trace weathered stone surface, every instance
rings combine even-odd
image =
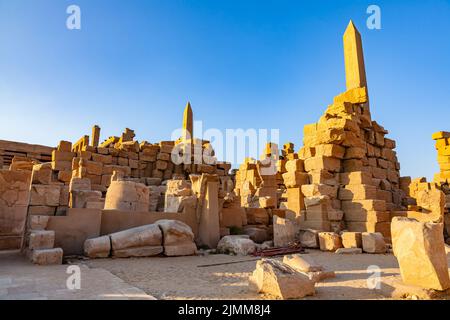
[[[113,257],[118,258],[144,257],[154,256],[163,253],[164,250],[163,246],[141,246],[143,247],[130,248],[122,249],[113,251]]]
[[[300,229],[298,233],[298,237],[302,247],[314,249],[319,248],[320,244],[319,243],[319,231],[314,230],[310,229]]]
[[[197,248],[194,242],[194,235],[191,228],[183,222],[176,220],[160,220],[154,223],[159,226],[162,231],[163,236],[164,254],[167,256],[184,256],[193,255],[197,253]]]
[[[250,237],[250,239],[256,243],[262,243],[268,240],[269,238],[268,232],[267,230],[263,228],[253,227],[245,227],[244,229],[244,233]]]
[[[32,263],[39,265],[57,265],[62,264],[63,252],[64,251],[60,248],[56,248],[52,249],[46,249],[32,250],[30,253],[30,259]]]
[[[319,236],[320,250],[325,251],[333,251],[333,252],[340,248],[342,248],[342,242],[341,238],[338,234],[331,232],[322,232],[317,236]]]
[[[293,243],[296,239],[296,235],[298,231],[298,227],[295,222],[288,219],[281,218],[277,216],[273,216],[273,231],[274,243],[275,247],[285,247]]]
[[[251,290],[255,290],[259,293],[264,293],[282,299],[298,299],[315,294],[314,282],[310,280],[309,275],[295,271],[294,269],[279,261],[270,259],[263,259],[257,262],[256,268],[249,280]]]
[[[343,232],[341,235],[343,247],[346,248],[362,248],[362,233],[358,232]]]
[[[371,233],[365,232],[363,233],[362,234],[362,247],[364,252],[369,253],[385,253],[387,248],[386,247],[386,243],[385,243],[383,234],[379,233]]]
[[[335,253],[338,254],[362,254],[362,252],[363,252],[361,248],[338,248]]]
[[[283,263],[289,266],[295,270],[297,271],[304,272],[316,272],[323,271],[323,266],[319,264],[316,263],[312,258],[307,255],[298,254],[294,254],[292,255],[284,256],[283,261]]]
[[[138,247],[149,246],[160,246],[162,243],[162,233],[160,229],[157,225],[152,224],[130,229],[123,231],[111,234],[110,236],[111,238],[112,250],[118,250]]]
[[[111,241],[109,236],[104,236],[100,237],[91,239],[87,239],[84,244],[84,255],[90,258],[105,258],[109,257],[111,249]]]
[[[149,188],[143,184],[130,181],[112,181],[110,186],[106,194],[105,205],[105,209],[112,209],[125,211],[140,212],[147,212],[149,208]]]
[[[217,246],[217,251],[221,253],[229,254],[242,255],[247,255],[253,253],[256,249],[256,244],[250,239],[248,235],[229,235],[231,236],[226,236],[222,238],[219,242]]]
[[[399,263],[401,275],[404,283],[410,285],[415,285],[420,287],[442,291],[450,288],[450,283],[446,253],[443,235],[443,225],[434,223],[425,223],[406,218],[396,217],[392,220],[391,229],[392,239],[394,254],[397,258]]]
[[[32,185],[31,190],[31,194],[30,205],[37,206],[58,206],[60,198],[60,191],[61,187],[58,185]]]
[[[33,250],[38,249],[52,249],[54,246],[55,237],[55,233],[54,231],[46,230],[32,230],[29,236],[29,241],[28,245],[29,249]]]

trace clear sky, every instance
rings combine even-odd
[[[432,177],[438,170],[432,132],[450,129],[450,1],[362,1],[182,0],[70,0],[0,0],[0,138],[55,146],[60,139],[76,140],[89,132],[93,124],[102,126],[102,139],[112,135],[119,135],[126,126],[135,129],[138,139],[154,142],[170,139],[171,132],[180,126],[183,109],[187,101],[191,101],[196,120],[202,120],[204,128],[280,129],[280,142],[293,141],[298,149],[301,144],[303,125],[317,121],[334,96],[346,90],[341,36],[351,18],[362,33],[373,118],[390,131],[390,137],[396,140],[403,175]],[[67,30],[66,25],[66,8],[73,3],[81,7],[82,30]],[[367,7],[375,3],[381,8],[382,30],[370,30],[366,27]]]

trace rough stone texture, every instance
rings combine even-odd
[[[343,247],[346,248],[362,248],[362,233],[358,232],[343,232],[341,235]]]
[[[110,235],[111,239],[112,249],[113,251],[132,248],[147,246],[161,246],[162,242],[162,234],[160,228],[156,225],[152,224],[130,229],[112,234]]]
[[[342,248],[342,242],[341,238],[338,234],[330,232],[320,232],[319,235],[320,250],[325,251],[335,251],[340,248]]]
[[[219,242],[217,246],[217,251],[221,253],[229,254],[242,255],[247,255],[253,253],[256,249],[256,244],[251,240],[250,240],[248,235],[229,235],[231,236],[226,236],[222,238]]]
[[[296,235],[298,231],[298,227],[296,223],[288,219],[281,218],[277,216],[273,216],[273,225],[274,243],[275,247],[285,247],[292,244],[296,241]]]
[[[298,299],[315,294],[315,290],[314,283],[307,274],[301,273],[296,271],[287,265],[276,260],[267,259],[263,259],[257,262],[255,270],[249,280],[251,289],[255,290],[260,293],[264,293],[282,299]]]
[[[165,256],[184,256],[193,255],[197,253],[197,248],[194,242],[194,235],[191,228],[183,222],[175,220],[160,220],[155,222],[159,227],[162,231],[163,238],[164,252]]]
[[[105,258],[109,257],[111,249],[111,241],[109,236],[104,236],[100,237],[91,239],[87,239],[84,244],[84,255],[90,258]]]
[[[163,246],[143,246],[141,247],[131,248],[116,250],[113,251],[113,256],[117,258],[145,257],[154,256],[161,254],[164,250]]]
[[[43,249],[51,249],[54,247],[55,237],[55,232],[53,231],[47,230],[49,231],[43,230],[34,230],[30,232],[28,246],[30,250]]]
[[[262,243],[270,239],[269,238],[268,232],[265,228],[255,227],[245,227],[244,229],[244,233],[249,236],[251,240],[252,240],[256,243]]]
[[[284,256],[283,261],[285,264],[300,272],[316,272],[323,271],[323,267],[319,264],[318,264],[310,257],[307,255],[296,254],[292,255]]]
[[[52,249],[46,249],[32,250],[29,255],[30,255],[30,259],[32,263],[39,265],[55,265],[62,264],[63,252],[64,251],[60,248],[56,248]]]
[[[0,248],[5,249],[17,249],[21,241],[25,227],[26,221],[27,211],[30,195],[31,172],[27,171],[20,171],[0,170]],[[11,242],[11,237],[16,237],[16,240]]]
[[[364,252],[369,253],[386,253],[387,248],[384,239],[383,234],[379,233],[371,233],[365,232],[363,233],[362,234],[362,247]]]
[[[147,212],[149,208],[149,196],[150,196],[148,187],[143,184],[130,181],[112,181],[110,186],[106,194],[105,205],[105,209],[113,209],[125,211],[138,212]]]
[[[315,230],[309,229],[301,229],[298,233],[298,237],[302,247],[307,248],[315,249],[320,247],[319,240],[319,232]]]
[[[426,288],[438,290],[445,290],[450,288],[450,282],[443,233],[443,224],[429,223],[425,223],[406,218],[395,217],[392,222],[391,227],[392,240],[394,253],[399,263],[401,275],[404,283],[408,285],[414,285]]]

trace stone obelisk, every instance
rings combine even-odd
[[[345,68],[346,72],[346,84],[347,90],[363,87],[367,87],[367,83],[366,76],[364,59],[362,43],[361,36],[359,32],[356,28],[352,21],[350,21],[343,37],[344,43]]]
[[[182,141],[186,142],[186,141],[193,139],[193,113],[190,102],[188,102],[184,111],[183,117],[182,134]]]

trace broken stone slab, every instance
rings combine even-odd
[[[385,243],[383,234],[379,233],[371,233],[365,232],[363,233],[362,234],[362,243],[363,251],[367,253],[380,254],[386,253],[387,249],[386,243]]]
[[[110,236],[111,238],[112,250],[116,251],[117,250],[140,247],[149,246],[162,246],[162,233],[158,225],[152,224],[150,225],[145,225],[140,227],[134,228],[111,234]]]
[[[315,294],[315,283],[311,280],[307,274],[298,272],[289,266],[276,260],[270,259],[262,259],[256,263],[256,269],[250,277],[249,282],[250,289],[260,293],[268,294],[277,298],[286,299],[299,299],[307,296],[311,296]]]
[[[64,251],[60,248],[55,248],[51,249],[45,249],[31,250],[29,254],[31,262],[38,265],[57,265],[62,264],[63,252]]]
[[[43,249],[51,249],[54,247],[55,237],[55,233],[54,231],[40,230],[32,230],[29,235],[29,241],[28,246],[30,250]]]
[[[100,237],[91,239],[87,239],[84,244],[84,255],[90,258],[106,258],[110,256],[111,246],[111,241],[109,236],[104,236]]]
[[[311,229],[300,229],[298,233],[298,237],[302,247],[314,249],[319,248],[320,244],[319,243],[319,231]]]
[[[163,246],[141,246],[143,247],[129,248],[117,250],[113,250],[113,257],[116,258],[121,258],[142,257],[146,257],[155,256],[161,254],[164,250]]]
[[[412,219],[396,217],[392,221],[391,230],[394,253],[399,263],[402,279],[405,284],[419,286],[423,288],[432,289],[442,291],[450,288],[450,280],[448,270],[448,266],[443,234],[443,223],[420,222]]]
[[[164,254],[167,256],[182,256],[195,255],[197,252],[197,248],[194,242],[194,235],[191,228],[186,224],[180,221],[176,220],[159,220],[155,223],[162,231],[163,238]]]
[[[294,255],[290,255],[284,256],[283,261],[286,265],[288,265],[294,269],[301,272],[314,272],[323,271],[323,266],[319,264],[318,264],[310,257],[306,255],[296,254],[292,254]]]
[[[320,250],[325,251],[331,251],[333,252],[340,248],[342,248],[342,242],[341,238],[338,234],[331,232],[320,232],[319,235]]]
[[[362,254],[363,252],[362,248],[338,248],[335,253],[338,254]]]
[[[307,273],[311,281],[312,281],[315,283],[320,282],[327,279],[335,278],[336,276],[335,272],[333,271],[325,271],[327,270],[323,271],[311,272]]]
[[[222,238],[219,242],[217,246],[217,250],[219,253],[239,255],[248,255],[256,251],[256,244],[250,239],[248,235],[229,235],[231,236],[226,236]]]

